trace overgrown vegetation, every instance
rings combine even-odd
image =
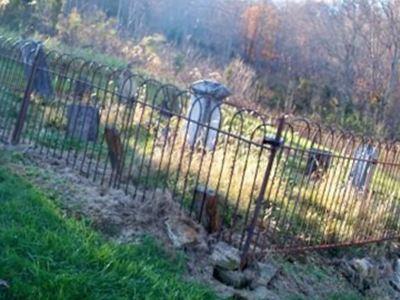
[[[138,245],[119,245],[106,241],[91,229],[86,222],[66,218],[51,200],[17,176],[13,175],[6,168],[0,167],[0,201],[2,208],[0,212],[0,278],[7,281],[10,289],[0,289],[0,299],[141,299],[214,299],[213,294],[206,289],[195,284],[184,282],[182,278],[184,268],[183,257],[171,258],[152,239],[144,238]]]
[[[160,112],[163,98],[169,99],[171,91],[155,80],[144,82],[142,77],[134,77],[135,84],[139,87],[135,95],[138,103],[131,106],[113,92],[118,88],[118,80],[105,72],[94,72],[89,68],[84,68],[80,76],[85,76],[95,87],[90,95],[78,100],[101,110],[98,139],[90,142],[80,141],[67,136],[68,106],[78,103],[73,94],[77,72],[83,66],[79,64],[52,78],[56,93],[52,99],[42,99],[36,96],[32,99],[23,136],[24,140],[32,142],[44,153],[64,158],[88,177],[101,179],[101,183],[112,181],[108,168],[108,149],[104,139],[105,126],[115,126],[120,132],[124,147],[123,169],[115,185],[125,190],[162,188],[169,191],[188,208],[192,208],[193,194],[199,185],[206,185],[218,193],[225,226],[240,234],[251,218],[270,153],[259,144],[267,136],[274,136],[276,132],[275,124],[263,125],[262,117],[246,112],[238,113],[233,107],[223,106],[222,130],[215,151],[191,151],[185,139],[187,113],[189,108],[187,95],[176,96],[181,105],[171,118],[165,118]],[[284,134],[284,139],[288,148],[282,151],[272,171],[272,179],[268,187],[261,225],[266,231],[261,234],[264,243],[273,231],[275,244],[289,246],[285,241],[289,237],[296,237],[291,244],[304,243],[333,243],[350,239],[364,239],[372,236],[374,231],[392,234],[399,225],[389,207],[396,207],[400,190],[392,168],[379,165],[369,186],[369,193],[361,192],[351,185],[350,174],[356,162],[345,158],[354,157],[357,147],[363,146],[361,141],[350,142],[338,132],[333,137],[328,131],[317,139],[312,132],[308,134],[291,133],[289,126]],[[0,67],[0,79],[5,87],[1,94],[0,125],[3,129],[3,136],[7,136],[15,123],[22,95],[15,92],[24,90],[24,77],[18,64],[4,62]],[[329,151],[334,157],[328,169],[318,179],[306,173],[312,147]],[[58,72],[64,64],[61,60],[49,60],[51,68]],[[390,151],[386,153],[382,150],[381,159],[396,159]]]
[[[72,53],[117,68],[129,65],[137,72],[146,72],[179,85],[186,85],[195,80],[208,77],[224,82],[233,88],[235,104],[271,110],[275,113],[287,112],[306,115],[330,124],[339,124],[358,132],[396,137],[399,125],[394,116],[397,110],[398,44],[397,37],[400,15],[396,8],[397,0],[386,2],[339,1],[328,4],[310,2],[281,5],[247,2],[231,3],[237,23],[221,22],[232,19],[223,12],[209,29],[199,16],[194,27],[189,17],[194,13],[185,2],[168,0],[159,2],[122,0],[111,3],[106,0],[83,1],[0,1],[0,23],[9,29],[16,30],[24,38],[32,36],[46,41],[48,47]],[[139,104],[131,107],[112,92],[120,88],[117,79],[104,71],[92,73],[94,64],[85,68],[77,62],[68,71],[60,59],[53,80],[56,91],[53,101],[33,96],[23,137],[32,142],[43,152],[65,158],[86,175],[107,177],[108,152],[102,136],[106,125],[112,124],[121,131],[124,141],[124,171],[114,184],[128,191],[128,186],[150,190],[160,187],[170,191],[189,209],[195,188],[204,184],[216,190],[221,198],[224,224],[236,234],[242,233],[252,214],[269,154],[259,144],[265,137],[276,133],[274,125],[254,131],[262,122],[253,114],[238,114],[231,106],[223,109],[222,135],[215,152],[192,151],[186,148],[184,137],[185,121],[179,116],[164,120],[159,107],[151,110],[150,105],[161,106],[160,99],[167,96],[159,92],[160,84],[156,82],[143,83],[143,78],[136,78],[140,87],[136,95]],[[398,180],[391,167],[379,167],[371,181],[368,193],[360,191],[351,186],[349,179],[353,164],[346,156],[335,159],[321,177],[314,178],[307,174],[308,152],[313,147],[329,151],[333,155],[353,155],[356,147],[346,149],[344,139],[334,145],[312,140],[311,135],[287,134],[284,139],[291,145],[281,153],[273,169],[260,224],[262,244],[283,243],[290,237],[297,237],[284,245],[326,243],[369,238],[379,233],[390,234],[398,229],[398,222],[394,217],[399,197]],[[73,94],[74,77],[81,66],[83,71],[80,75],[97,84],[88,98],[78,100],[104,111],[100,118],[100,139],[94,142],[84,142],[65,136],[68,121],[64,109],[75,102]],[[0,92],[0,126],[3,138],[7,137],[15,121],[24,88],[23,68],[0,60],[0,79],[3,86]],[[297,14],[311,21],[301,23],[306,30],[292,39],[291,27],[283,20]],[[389,51],[366,46],[365,42],[356,35],[372,36],[387,42]],[[336,32],[340,41],[331,36],[333,47],[324,43],[329,28]],[[215,29],[230,26],[231,33],[216,38]],[[183,19],[175,13],[177,5],[186,7]],[[165,128],[170,135],[166,141],[158,142]],[[377,62],[390,62],[390,67],[377,68]],[[360,28],[359,17],[369,25]],[[215,1],[225,8],[226,1]],[[360,50],[375,48],[371,53]],[[187,115],[184,108],[178,115]],[[42,266],[36,266],[41,276]],[[171,16],[162,20],[159,15]],[[380,23],[378,32],[373,26]],[[100,286],[108,287],[101,279]],[[144,248],[152,248],[146,241]],[[232,133],[242,137],[237,140]],[[178,294],[186,289],[184,284]],[[321,47],[313,48],[314,42]],[[270,227],[275,231],[271,237]],[[346,45],[342,47],[340,37]],[[328,134],[321,139],[331,138]]]
[[[281,2],[267,1],[207,1],[203,4],[177,0],[150,1],[146,0],[135,1],[129,0],[110,1],[106,0],[74,1],[69,0],[39,1],[22,1],[12,0],[0,2],[1,25],[18,32],[24,36],[35,35],[49,44],[61,46],[90,57],[95,56],[119,65],[133,63],[136,70],[141,69],[168,81],[186,85],[200,78],[211,77],[228,83],[236,93],[232,98],[237,104],[262,108],[275,113],[282,112],[306,115],[322,122],[341,126],[358,132],[394,138],[398,135],[399,123],[396,117],[399,106],[397,99],[399,58],[397,54],[400,16],[397,0],[386,1],[374,0],[368,1],[354,0],[322,2],[318,1]],[[209,17],[214,11],[218,12],[211,21]],[[109,57],[97,53],[107,53]]]

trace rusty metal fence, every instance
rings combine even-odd
[[[127,70],[118,70],[93,62],[53,51],[47,51],[41,46],[31,48],[32,42],[0,39],[0,137],[4,142],[32,144],[43,157],[58,158],[100,184],[122,189],[133,197],[160,190],[170,194],[177,201],[213,235],[241,249],[244,265],[249,257],[261,257],[274,250],[292,251],[355,245],[399,238],[400,190],[399,143],[378,141],[320,125],[304,119],[285,117],[274,119],[259,113],[225,104],[215,108],[221,115],[218,124],[193,120],[190,116],[193,103],[200,101],[190,93],[131,72]],[[190,126],[195,126],[199,136],[196,144],[188,143]],[[204,142],[211,134],[215,139],[212,149],[205,147]]]

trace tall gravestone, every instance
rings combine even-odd
[[[128,65],[128,68],[122,71],[118,79],[118,91],[120,98],[123,103],[131,104],[135,104],[137,94],[138,86],[133,74],[130,70]]]
[[[352,167],[350,175],[350,179],[352,186],[360,190],[364,190],[367,188],[370,181],[373,175],[374,170],[374,166],[378,157],[378,150],[371,145],[362,145],[356,150],[355,157],[354,155],[355,160]]]
[[[160,89],[158,97],[157,106],[159,106],[160,112],[160,134],[157,139],[160,145],[167,143],[172,136],[170,130],[171,132],[171,120],[176,116],[180,116],[182,112],[181,91],[177,87],[170,85],[165,85]]]
[[[160,94],[162,98],[161,101],[161,110],[160,114],[163,119],[167,120],[171,119],[174,115],[176,115],[180,114],[182,107],[182,105],[180,99],[180,95],[181,91],[177,88],[171,85],[167,85],[161,88]]]
[[[106,126],[104,134],[105,134],[105,138],[108,148],[108,153],[111,164],[112,170],[112,178],[113,180],[121,175],[123,164],[123,146],[121,140],[121,136],[118,130],[114,127]]]
[[[193,149],[197,143],[201,144],[206,149],[210,151],[214,150],[217,142],[218,132],[222,118],[221,107],[223,100],[231,95],[231,93],[228,88],[218,82],[207,80],[203,80],[194,83],[191,87],[192,95],[190,102],[187,130],[187,141]]]
[[[36,59],[36,71],[35,71],[32,83],[32,91],[46,99],[50,98],[53,94],[52,79],[50,75],[45,51],[43,50],[43,46],[41,42],[37,42],[32,40],[22,41],[20,48],[21,55],[22,61],[24,65],[24,70],[26,81],[30,80],[31,75]]]

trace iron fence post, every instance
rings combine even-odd
[[[247,232],[247,237],[244,246],[242,250],[241,261],[241,268],[244,269],[248,262],[248,257],[257,221],[260,215],[263,204],[264,198],[271,175],[272,170],[278,150],[282,145],[282,134],[285,126],[286,116],[283,116],[278,119],[277,124],[277,132],[274,140],[270,142],[271,146],[270,154],[265,173],[263,179],[261,187],[260,192],[256,201],[256,205],[251,222],[248,228]]]
[[[40,43],[34,53],[34,59],[31,70],[25,90],[23,100],[14,129],[12,134],[11,143],[15,145],[19,144],[24,125],[25,123],[33,89],[33,84],[38,65],[39,52],[42,46]]]

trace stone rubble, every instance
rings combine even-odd
[[[224,242],[219,242],[214,246],[213,251],[211,256],[211,260],[214,265],[220,268],[227,270],[232,270],[230,271],[238,270],[240,266],[240,254],[239,250],[231,246]]]
[[[343,259],[336,263],[336,265],[346,279],[363,294],[372,293],[376,290],[384,288],[389,292],[392,287],[392,296],[395,299],[400,299],[398,294],[400,291],[400,258],[394,258],[380,257],[378,258],[365,257],[363,258]]]
[[[180,218],[171,217],[165,221],[166,231],[168,236],[172,243],[175,248],[180,249],[184,249],[185,247],[198,245],[201,244],[205,244],[205,234],[201,228],[195,224],[191,220]]]
[[[400,259],[397,259],[394,265],[394,268],[393,273],[389,281],[391,285],[396,291],[400,292]]]

